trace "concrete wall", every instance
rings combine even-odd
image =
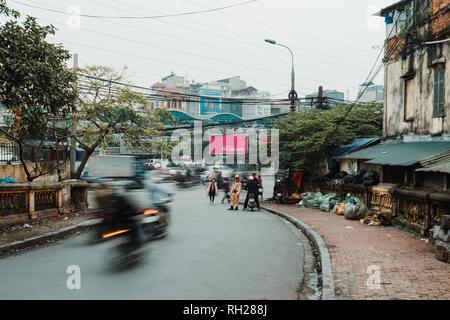
[[[448,133],[450,132],[450,85],[448,85],[450,81],[450,42],[436,45],[429,45],[428,48],[416,53],[413,58],[409,57],[404,60],[400,59],[396,61],[392,61],[387,64],[385,70],[386,83],[385,90],[385,103],[384,110],[385,114],[384,129],[383,135],[386,137],[392,137],[410,134],[427,135],[436,135]],[[445,98],[444,113],[446,116],[438,118],[433,118],[434,71],[434,68],[429,65],[431,61],[440,56],[444,56],[446,60],[445,69]],[[408,113],[411,115],[410,120],[405,118],[405,81],[401,76],[407,74],[411,64],[416,75],[411,80],[411,87],[413,94],[407,97],[412,99],[412,109]]]
[[[15,180],[16,183],[23,182],[28,182],[25,172],[21,164],[12,164],[10,165],[0,165],[0,178],[5,178],[10,177]],[[58,182],[58,175],[55,169],[51,174],[48,174],[35,179],[34,182]],[[69,176],[69,161],[65,161],[62,166],[63,172],[63,176],[67,179]],[[55,161],[46,161],[46,165],[52,166],[55,165]],[[30,164],[28,169],[33,170]]]

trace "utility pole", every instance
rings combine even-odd
[[[294,62],[294,55],[290,48],[285,45],[278,43],[274,40],[269,39],[265,39],[265,42],[275,45],[278,45],[284,47],[290,51],[292,63],[291,78],[291,90],[288,96],[289,100],[291,100],[291,105],[290,112],[293,113],[296,111],[296,106],[295,104],[298,97],[298,96],[295,90],[295,83]]]
[[[317,108],[319,109],[323,109],[323,87],[321,86],[319,86],[318,95],[318,104]]]
[[[73,178],[75,173],[76,150],[76,144],[75,140],[73,136],[75,132],[75,130],[72,119],[70,121],[70,135],[71,133],[70,142],[70,178]],[[79,54],[75,53],[73,59],[73,64],[74,72],[77,72],[75,71],[78,67],[78,55]],[[77,83],[75,83],[75,92],[76,94],[77,87]],[[75,94],[74,103],[75,104],[77,99],[76,95]]]

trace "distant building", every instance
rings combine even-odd
[[[270,100],[270,94],[267,92],[260,92],[254,87],[249,85],[238,76],[223,79],[204,83],[190,82],[181,76],[178,76],[172,72],[172,73],[151,86],[153,93],[163,97],[157,101],[153,102],[153,107],[182,111],[195,116],[217,114],[233,114],[240,117],[249,118],[262,117],[271,115],[271,107],[269,101],[264,102],[265,99]],[[252,103],[247,102],[252,99]],[[262,102],[256,101],[258,98]]]
[[[325,100],[324,103],[326,106],[331,107],[335,106],[343,102],[344,100],[344,93],[336,90],[324,90],[323,93],[323,98],[329,98]],[[314,92],[305,96],[306,100],[305,102],[300,104],[300,109],[314,108],[318,106],[317,99],[319,95],[319,93],[318,92]]]
[[[365,89],[364,93],[360,96],[359,102],[367,103],[368,102],[378,102],[383,103],[384,101],[384,86],[380,85],[376,85],[372,82],[368,82],[370,83],[364,83],[360,85],[359,89],[359,93],[360,93]]]
[[[282,101],[284,102],[271,103],[270,108],[270,115],[275,115],[289,113],[290,111],[291,106],[291,102],[289,101]]]

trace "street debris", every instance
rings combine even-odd
[[[32,226],[26,223],[21,227],[26,228],[31,228]]]
[[[338,215],[343,215],[346,219],[353,220],[359,220],[361,224],[366,224],[369,226],[386,226],[391,224],[390,218],[383,214],[378,212],[371,212],[364,202],[357,197],[353,196],[349,193],[343,201],[334,193],[323,194],[320,192],[306,192],[300,195],[302,200],[295,205],[307,208],[312,208],[319,209],[326,212],[331,212]],[[359,172],[360,177],[364,172]]]
[[[359,198],[355,197],[351,197],[347,199],[346,200],[344,212],[344,216],[346,219],[353,220],[358,220],[364,218],[370,211],[367,207]]]
[[[434,226],[433,237],[436,241],[435,242],[436,247],[435,256],[438,260],[445,262],[450,263],[450,215],[443,215],[441,218],[441,222],[439,226]]]

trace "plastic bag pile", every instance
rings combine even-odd
[[[307,208],[314,208],[319,209],[326,212],[332,212],[339,215],[342,215],[346,218],[352,220],[357,220],[364,219],[371,212],[368,208],[359,198],[355,197],[349,197],[343,201],[335,194],[331,193],[323,195],[322,193],[318,192],[307,192],[302,194],[302,200],[301,204]]]

